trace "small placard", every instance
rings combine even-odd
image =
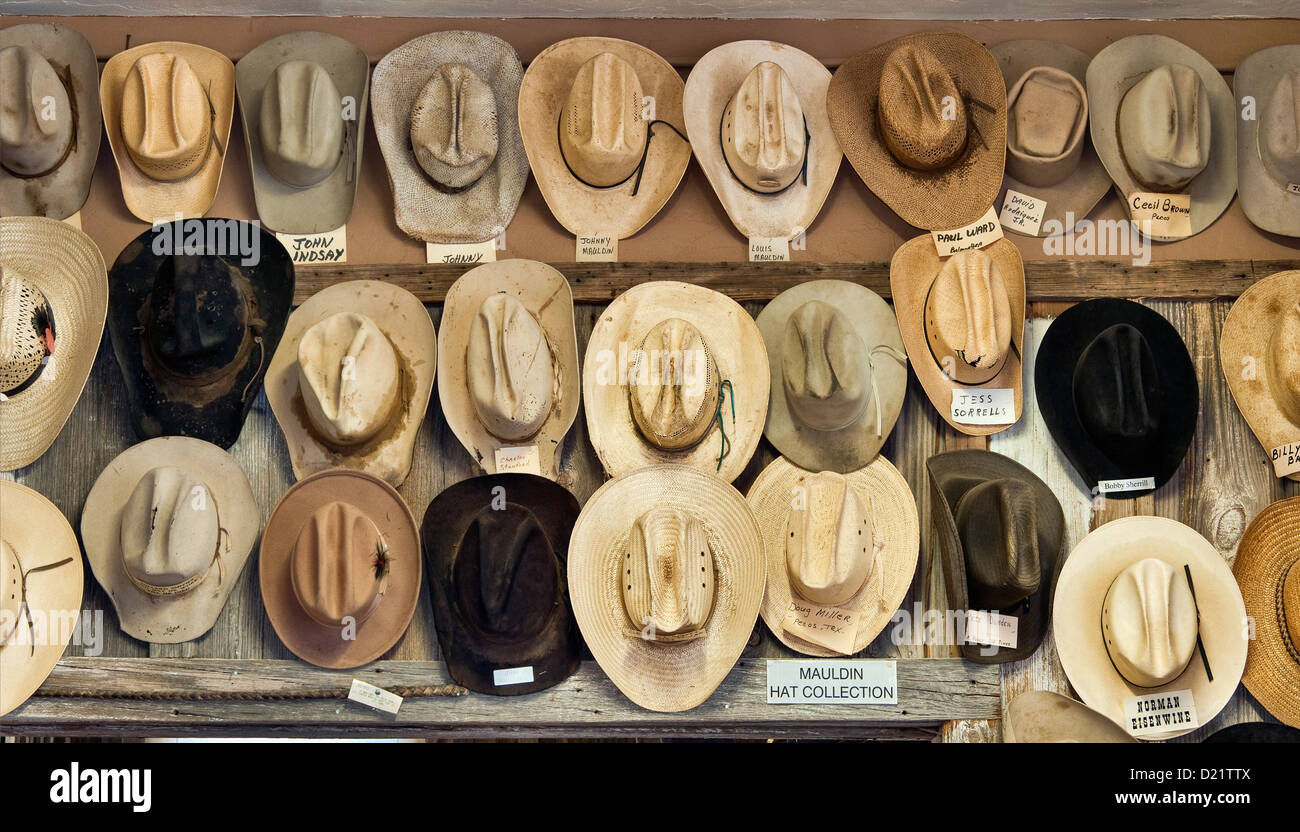
[[[496,473],[527,473],[541,475],[539,450],[536,444],[527,446],[503,447],[495,449],[495,459]]]
[[[346,225],[332,231],[315,234],[291,234],[276,232],[275,236],[289,253],[294,264],[333,263],[347,263],[347,239]]]
[[[749,237],[748,258],[750,262],[784,262],[790,260],[789,238],[779,237]]]
[[[1154,490],[1156,486],[1154,477],[1134,477],[1122,479],[1102,480],[1098,482],[1097,491],[1102,494],[1135,491]]]
[[[1294,473],[1300,472],[1300,442],[1294,442],[1273,448],[1270,454],[1276,477],[1282,478]]]
[[[1191,194],[1167,194],[1139,192],[1129,195],[1129,202],[1132,219],[1149,235],[1159,237],[1187,237],[1191,235]]]
[[[1014,389],[1008,388],[959,388],[952,389],[951,417],[954,422],[973,425],[1008,425],[1016,422]]]
[[[802,599],[792,599],[781,627],[787,633],[840,654],[847,655],[855,652],[855,647],[858,618],[856,611],[815,604]]]
[[[1300,184],[1294,183],[1288,183],[1287,187],[1287,191],[1292,194],[1300,194]]]
[[[969,644],[987,645],[1002,648],[1016,649],[1018,645],[1018,618],[996,612],[981,610],[967,610],[965,642]]]
[[[80,210],[72,215],[61,220],[79,230],[83,229],[80,212]]]
[[[1037,236],[1044,218],[1047,205],[1046,201],[1013,190],[1007,189],[999,217],[1000,223],[1006,228],[1031,236]]]
[[[977,221],[961,228],[943,231],[932,231],[932,237],[940,257],[947,257],[960,251],[982,248],[1004,237],[1003,231],[995,210],[991,205],[984,215]]]
[[[767,665],[767,704],[889,705],[898,705],[897,663],[892,660],[860,659],[856,660],[825,659],[819,660],[801,659],[797,660],[768,660]]]
[[[402,697],[360,680],[353,679],[348,698],[360,704],[391,714],[397,713],[403,701]]]
[[[604,232],[576,235],[576,255],[575,259],[579,262],[616,262],[618,258],[618,239],[615,234]]]
[[[495,238],[481,242],[462,244],[443,244],[426,242],[426,263],[477,265],[483,263],[495,262],[496,258]]]
[[[1132,736],[1160,735],[1175,731],[1187,731],[1200,726],[1192,690],[1179,690],[1128,697],[1123,700],[1124,725]]]
[[[521,684],[528,684],[534,682],[534,674],[532,666],[519,667],[493,670],[493,677],[494,685],[500,687]]]

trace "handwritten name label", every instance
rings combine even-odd
[[[462,244],[446,244],[426,242],[426,262],[432,264],[438,263],[474,265],[496,261],[495,239],[490,239],[482,242]]]
[[[1200,726],[1192,691],[1188,690],[1179,690],[1126,697],[1123,702],[1124,714],[1124,726],[1132,736],[1150,736],[1194,729]]]
[[[1161,237],[1186,237],[1191,235],[1191,194],[1166,194],[1138,192],[1129,195],[1129,204],[1132,217],[1149,235]]]
[[[1276,476],[1280,478],[1300,471],[1300,441],[1279,446],[1273,449],[1270,454]]]
[[[1005,227],[1029,236],[1037,236],[1044,218],[1047,205],[1046,201],[1013,190],[1008,188],[999,216],[1000,223]]]
[[[500,687],[521,684],[528,684],[534,682],[534,673],[532,665],[514,668],[498,669],[493,670],[493,679],[494,685]]]
[[[79,230],[83,228],[81,219],[80,210],[72,215],[63,219],[63,222],[70,225]]]
[[[611,233],[603,232],[598,232],[587,234],[577,234],[576,239],[576,261],[581,262],[616,262],[618,258],[618,238]]]
[[[966,643],[1014,649],[1018,646],[1018,618],[996,612],[981,610],[968,610],[967,615],[965,639]]]
[[[789,239],[782,237],[749,237],[748,258],[750,262],[784,262],[790,260]]]
[[[323,263],[347,263],[347,244],[346,225],[332,231],[316,234],[288,234],[276,232],[275,236],[284,246],[289,253],[294,264]]]
[[[951,409],[951,417],[953,421],[963,424],[980,425],[1007,425],[1015,423],[1015,409],[1014,390],[1010,388],[954,388],[952,392]]]
[[[782,629],[787,633],[840,654],[847,655],[855,652],[855,647],[858,617],[855,611],[815,604],[802,599],[793,599],[782,623]]]
[[[1287,191],[1292,194],[1300,194],[1300,184],[1294,183],[1288,183],[1287,187]]]
[[[536,444],[527,446],[503,447],[495,449],[495,457],[496,473],[528,473],[541,475],[539,450]]]
[[[837,659],[805,660],[768,660],[767,665],[767,704],[887,705],[898,705],[897,665],[894,660],[845,660]]]
[[[360,680],[354,679],[351,684],[348,699],[363,705],[392,714],[397,713],[403,701],[402,697]]]
[[[1099,481],[1097,487],[1098,493],[1113,493],[1133,491],[1153,490],[1156,486],[1154,477],[1135,477],[1122,479],[1103,480]]]
[[[939,257],[947,257],[960,251],[982,248],[1004,237],[1003,231],[993,207],[991,205],[984,215],[974,223],[961,228],[944,231],[932,231],[932,235]]]

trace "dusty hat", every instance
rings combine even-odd
[[[294,293],[294,269],[289,254],[272,234],[252,223],[227,219],[191,219],[162,224],[141,234],[122,250],[112,268],[108,326],[117,362],[125,382],[132,425],[140,439],[170,434],[195,437],[228,449],[236,441],[283,332]]]
[[[689,164],[691,148],[685,137],[682,112],[683,81],[675,68],[659,55],[638,44],[614,38],[584,37],[562,40],[544,50],[528,65],[518,97],[520,127],[529,163],[548,207],[563,227],[573,234],[608,233],[620,239],[633,235],[656,215],[676,190]]]
[[[907,385],[906,355],[894,313],[890,306],[870,289],[846,281],[818,280],[800,284],[777,295],[757,316],[756,322],[765,342],[770,369],[771,393],[764,433],[777,450],[794,464],[812,471],[854,472],[872,461],[891,431],[901,408]]]
[[[1013,389],[1014,420],[1018,420],[1022,410],[1022,367],[1025,296],[1024,267],[1017,248],[1004,238],[985,248],[960,252],[947,258],[939,257],[931,237],[927,235],[904,242],[891,259],[890,279],[893,302],[911,366],[939,414],[958,432],[982,436],[1002,431],[1010,424],[976,425],[963,423],[953,419],[952,398],[957,390]]]
[[[411,237],[433,243],[469,243],[490,240],[511,223],[530,170],[520,135],[517,108],[523,68],[514,49],[502,39],[480,32],[448,31],[419,36],[388,53],[374,66],[371,105],[377,139],[388,170],[398,226]]]
[[[262,598],[273,627],[283,644],[301,659],[317,666],[342,669],[364,665],[382,656],[401,639],[416,609],[422,581],[422,564],[418,526],[408,506],[392,486],[375,477],[359,471],[332,468],[299,481],[282,496],[268,518],[258,553]]]
[[[437,365],[437,335],[427,310],[415,296],[401,287],[381,281],[347,281],[327,287],[313,295],[290,315],[279,347],[271,358],[266,380],[267,398],[286,440],[295,477],[300,479],[329,468],[342,467],[364,471],[397,487],[409,474],[416,438],[432,392]]]
[[[21,24],[0,30],[0,216],[38,215],[62,220],[76,213],[85,202],[90,187],[102,133],[101,129],[97,59],[87,39],[74,29],[54,24]]]
[[[729,483],[746,467],[761,437],[768,406],[770,379],[762,336],[751,315],[732,299],[708,288],[671,281],[640,283],[617,298],[601,314],[591,334],[583,364],[583,395],[589,436],[606,472],[613,476],[654,463],[679,462],[714,473]]]
[[[93,365],[102,333],[108,302],[108,278],[99,250],[89,236],[59,220],[34,217],[4,217],[0,219],[0,470],[9,471],[27,466],[42,456],[59,434],[80,397]]]
[[[261,513],[244,472],[232,456],[213,444],[187,437],[169,436],[147,440],[120,453],[99,476],[86,499],[81,518],[81,533],[89,564],[114,605],[122,630],[134,638],[153,643],[178,643],[197,639],[213,627],[240,575],[261,529]]]
[[[1132,498],[1160,487],[1177,471],[1192,441],[1199,408],[1199,390],[1195,369],[1180,334],[1162,315],[1136,302],[1122,299],[1095,299],[1075,304],[1052,321],[1038,346],[1035,374],[1036,401],[1053,439],[1091,491],[1098,494],[1099,482],[1109,483],[1102,491],[1110,498]],[[1119,480],[1141,480],[1131,488],[1117,488]]]
[[[1233,94],[1238,102],[1250,97],[1255,101],[1255,118],[1237,120],[1238,189],[1243,210],[1253,224],[1268,232],[1295,237],[1300,235],[1300,45],[1270,47],[1250,55],[1238,65],[1233,75]]]
[[[1121,726],[1074,699],[1049,691],[1038,690],[1022,693],[1008,704],[1002,723],[1004,743],[1131,743],[1135,741]]]
[[[329,232],[345,224],[351,214],[361,160],[367,108],[369,62],[363,51],[345,39],[319,32],[295,32],[271,38],[246,54],[236,65],[236,83],[258,215],[266,226],[277,232],[301,234]]]
[[[730,671],[752,634],[764,591],[765,562],[760,531],[748,503],[738,491],[712,474],[684,465],[667,464],[647,467],[607,481],[586,503],[574,527],[569,545],[568,582],[574,612],[587,645],[603,670],[628,698],[645,709],[664,712],[685,711],[706,701]]]
[[[998,63],[983,45],[964,35],[946,31],[906,35],[856,54],[839,66],[826,93],[830,121],[845,155],[871,191],[910,225],[929,230],[953,229],[976,221],[992,206],[1002,182],[1007,142],[1007,95]]]
[[[1125,723],[1124,699],[1147,694],[1191,690],[1200,724],[1208,724],[1228,702],[1241,679],[1247,654],[1246,613],[1240,591],[1224,558],[1213,545],[1193,529],[1168,518],[1142,516],[1114,520],[1093,531],[1074,547],[1060,573],[1052,618],[1055,643],[1066,676],[1085,704],[1134,733]],[[1192,731],[1196,726],[1181,726],[1148,739],[1166,739]]]
[[[443,658],[454,681],[475,691],[495,695],[520,695],[551,688],[577,671],[581,656],[581,638],[567,597],[566,562],[570,534],[580,511],[575,496],[548,479],[526,474],[499,474],[473,478],[450,486],[435,497],[427,509],[421,535],[428,564],[437,633]]]
[[[481,467],[490,474],[497,471],[496,451],[534,445],[538,450],[539,473],[553,480],[557,476],[563,440],[578,414],[581,385],[571,290],[563,274],[545,264],[530,260],[512,259],[478,266],[462,275],[446,293],[439,336],[439,396],[446,422]]]
[[[766,590],[760,613],[770,629],[784,645],[804,655],[833,656],[842,654],[801,637],[782,626],[793,603],[809,603],[850,611],[858,615],[852,652],[862,651],[883,630],[907,595],[915,573],[919,547],[919,526],[915,501],[905,480],[889,461],[879,455],[867,466],[843,475],[829,470],[813,474],[778,456],[756,479],[747,496],[761,531],[766,559]]]
[[[105,129],[118,167],[125,203],[133,215],[147,222],[205,215],[217,192],[228,147],[235,97],[235,69],[230,60],[219,52],[198,45],[176,42],[156,42],[135,47],[113,55],[105,64],[99,84]]]
[[[76,628],[77,616],[81,611],[83,572],[81,553],[74,530],[57,507],[36,491],[14,482],[0,480],[0,588],[0,709],[0,717],[8,714],[27,700],[55,668]]]
[[[831,75],[818,59],[796,48],[771,41],[747,40],[720,45],[699,58],[687,79],[684,105],[686,127],[695,156],[735,227],[747,237],[794,238],[813,224],[833,185],[843,156],[827,115],[826,92]]]
[[[1203,739],[1202,743],[1300,743],[1300,729],[1285,725],[1261,722],[1252,722],[1233,725],[1219,730]]]

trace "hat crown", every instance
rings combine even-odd
[[[1003,478],[980,482],[962,495],[955,509],[955,520],[965,559],[969,599],[973,609],[1002,610],[1012,607],[1033,595],[1041,586],[1043,553],[1039,547],[1036,494],[1030,484],[1019,479]]]
[[[1106,594],[1102,612],[1102,625],[1106,649],[1116,669],[1125,680],[1139,687],[1157,687],[1171,682],[1181,674],[1188,664],[1195,648],[1198,625],[1195,604],[1190,588],[1181,570],[1157,558],[1146,558],[1129,566],[1116,577]]]
[[[332,78],[322,66],[312,61],[294,60],[281,63],[272,73],[263,92],[258,126],[264,160],[270,173],[284,183],[298,187],[308,187],[323,181],[337,166],[342,154],[344,135],[341,96]]]
[[[128,73],[122,91],[120,131],[129,154],[142,173],[155,180],[172,181],[182,179],[199,169],[206,157],[212,129],[212,108],[202,83],[184,56],[168,53],[153,53],[139,57]]]
[[[39,176],[57,167],[69,150],[73,141],[73,106],[66,88],[57,71],[43,55],[25,46],[12,46],[0,50],[0,164],[7,170],[22,176]]]
[[[1126,163],[1140,185],[1156,192],[1177,191],[1188,185],[1208,164],[1211,146],[1211,116],[1208,92],[1194,68],[1179,64],[1167,64],[1154,69],[1129,89],[1122,99],[1117,116],[1120,147]]]
[[[170,373],[181,378],[205,381],[237,365],[251,348],[249,312],[244,278],[217,255],[174,255],[161,259],[148,302],[146,334],[149,338],[150,354]]]
[[[1113,458],[1122,459],[1134,455],[1145,456],[1147,447],[1160,430],[1162,413],[1159,368],[1153,351],[1141,330],[1122,322],[1100,332],[1082,352],[1074,372],[1073,389],[1074,406],[1087,433]]]
[[[163,588],[174,586],[206,573],[217,553],[220,533],[218,507],[211,491],[205,483],[178,467],[162,466],[148,471],[137,483],[123,509],[120,520],[120,539],[123,567],[134,580],[145,585]]]
[[[628,391],[633,420],[644,438],[656,447],[666,450],[679,450],[698,444],[711,429],[719,403],[721,377],[705,337],[691,322],[678,318],[669,318],[658,323],[646,334],[632,362]]]
[[[1280,316],[1270,338],[1269,354],[1266,366],[1269,389],[1272,399],[1289,421],[1300,424],[1300,301],[1293,301],[1289,308]]]
[[[712,546],[703,523],[693,515],[677,508],[659,507],[647,512],[634,523],[629,551],[620,574],[626,611],[635,629],[649,628],[654,637],[687,640],[702,636],[714,603],[715,579]]]
[[[0,627],[0,651],[18,630],[21,622],[22,605],[25,600],[22,569],[16,552],[6,539],[0,538]]]
[[[967,115],[965,102],[953,76],[933,52],[921,45],[905,44],[894,49],[886,58],[882,68],[877,105],[877,116],[881,134],[887,147],[896,159],[907,167],[919,170],[933,170],[951,165],[964,152],[967,140]]]
[[[552,411],[558,385],[552,353],[545,333],[537,319],[518,299],[503,293],[496,293],[483,301],[473,322],[466,352],[466,375],[469,394],[479,421],[495,436],[508,440],[522,440],[537,434]]]
[[[51,310],[43,294],[34,284],[0,268],[0,393],[10,395],[25,388],[39,373],[52,345],[47,339],[53,336],[54,326]]]
[[[355,446],[373,438],[391,421],[402,389],[400,360],[387,336],[372,319],[359,313],[339,312],[315,323],[303,335],[298,346],[298,376],[304,404],[313,427],[329,442],[341,446]]]
[[[499,142],[497,104],[494,89],[470,67],[457,63],[447,63],[435,68],[413,105],[410,126],[410,141],[417,163],[435,183],[451,189],[461,189],[471,186],[481,178],[496,158]]]
[[[1292,68],[1281,75],[1260,112],[1260,153],[1264,163],[1276,180],[1285,185],[1300,185],[1300,68]]]
[[[873,569],[875,546],[872,511],[844,475],[830,471],[801,476],[796,485],[795,502],[787,517],[786,534],[786,565],[792,588],[804,599],[823,605],[836,605],[846,602],[859,592],[869,578]]]
[[[786,324],[782,352],[783,385],[790,410],[797,420],[815,430],[838,430],[855,422],[865,411],[872,395],[868,375],[871,371],[871,361],[868,349],[844,313],[822,300],[810,300],[792,313]]]
[[[564,161],[581,181],[597,187],[609,187],[625,181],[634,173],[646,149],[648,124],[642,116],[642,87],[635,68],[622,57],[606,52],[592,57],[580,67],[569,91],[559,125],[559,140]]]
[[[781,66],[764,60],[752,68],[725,107],[722,117],[722,147],[726,160],[734,175],[749,188],[762,192],[776,192],[789,186],[803,170],[807,136],[803,111],[794,84]]]
[[[1029,185],[1045,187],[1057,184],[1069,176],[1079,165],[1088,125],[1088,108],[1086,91],[1074,76],[1055,67],[1042,66],[1029,69],[1015,84],[1008,96],[1008,173]]]
[[[976,249],[956,253],[942,265],[926,300],[925,327],[932,354],[946,374],[963,384],[980,384],[994,378],[1003,368],[1011,341],[1011,316],[1009,295],[1005,279],[994,260],[983,250]]]
[[[339,628],[352,624],[359,625],[369,617],[382,601],[389,564],[389,555],[382,535],[375,523],[358,508],[348,503],[336,501],[317,508],[299,531],[292,556],[291,579],[296,598],[303,609],[311,618],[322,625]]]
[[[532,637],[543,629],[556,607],[559,572],[556,558],[548,538],[531,510],[517,503],[507,503],[504,509],[482,508],[469,525],[456,556],[453,575],[458,606],[470,624],[481,631],[514,641]]]

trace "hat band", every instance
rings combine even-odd
[[[557,120],[557,145],[560,157],[566,168],[574,179],[588,187],[599,190],[608,190],[619,187],[635,177],[631,194],[634,198],[638,193],[644,170],[647,163],[650,143],[654,135],[654,127],[657,123],[666,125],[684,141],[689,142],[685,134],[668,121],[657,119],[650,121],[647,128],[647,134],[640,160],[634,170],[625,178],[610,185],[596,185],[581,178],[574,170],[567,160],[564,154],[563,144],[561,140],[562,118]]]
[[[1284,593],[1286,580],[1291,570],[1296,568],[1299,561],[1294,561],[1278,578],[1275,596],[1275,604],[1276,616],[1279,626],[1279,633],[1282,641],[1293,661],[1300,665],[1300,649],[1292,639],[1287,625],[1284,601]]]
[[[79,114],[70,78],[71,67],[66,66],[57,73],[60,80],[64,87],[68,98],[71,118],[70,140],[59,158],[51,165],[43,171],[32,174],[25,174],[17,172],[0,162],[0,168],[13,177],[20,179],[35,179],[44,177],[49,175],[59,168],[75,150],[77,145],[79,122]]]
[[[225,582],[225,566],[221,556],[221,540],[224,535],[226,542],[226,553],[230,552],[229,532],[219,525],[217,545],[207,569],[179,583],[165,586],[154,585],[137,579],[126,566],[123,552],[123,571],[134,586],[143,593],[156,597],[173,597],[186,594],[206,580],[214,565],[218,568],[218,588]]]
[[[760,196],[773,196],[783,193],[802,180],[803,186],[807,187],[808,181],[807,176],[811,143],[811,135],[804,115],[805,145],[800,172],[791,182],[784,187],[775,191],[759,191],[751,187],[738,177],[725,153],[721,154],[724,164],[735,181],[750,192]],[[719,126],[719,146],[723,145],[723,124],[720,119]]]
[[[18,563],[20,574],[20,609],[27,622],[29,637],[29,656],[34,656],[35,642],[35,626],[26,597],[27,583],[28,577],[33,574],[58,568],[72,562],[73,558],[69,557],[59,561],[27,570],[23,569],[16,548],[11,545],[9,547]],[[17,633],[20,625],[15,621],[13,629],[0,638],[0,649],[5,648]]]

